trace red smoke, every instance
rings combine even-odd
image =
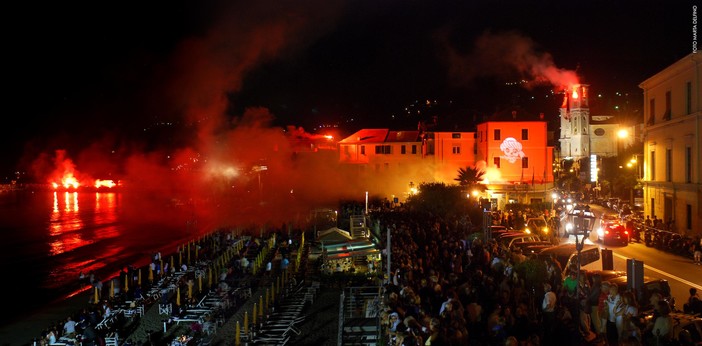
[[[527,81],[526,85],[549,84],[560,90],[566,89],[575,84],[579,84],[579,80],[575,71],[564,69],[557,67],[550,53],[540,51],[532,39],[515,32],[497,33],[486,32],[476,39],[472,52],[466,55],[460,53],[448,45],[446,45],[448,61],[451,69],[451,75],[458,84],[470,82],[473,78],[483,76],[496,76],[511,80],[517,78]]]
[[[50,179],[60,172],[82,172],[96,178],[118,178],[124,181],[125,195],[125,218],[134,222],[145,223],[169,222],[182,225],[185,220],[197,220],[201,231],[209,231],[216,227],[263,225],[278,227],[283,223],[303,223],[312,208],[334,205],[338,200],[355,196],[361,199],[364,186],[345,176],[337,167],[338,155],[336,151],[306,152],[307,145],[296,146],[301,136],[314,137],[297,128],[293,133],[271,126],[274,116],[266,108],[253,108],[233,117],[226,114],[231,107],[227,95],[239,91],[247,72],[280,55],[294,53],[291,48],[322,34],[329,22],[334,20],[337,12],[333,2],[320,2],[314,11],[305,11],[296,4],[280,3],[273,9],[254,3],[248,4],[246,14],[235,7],[206,33],[183,41],[168,60],[155,65],[141,94],[145,113],[158,114],[158,119],[170,119],[184,130],[168,145],[147,149],[146,144],[128,141],[118,136],[107,136],[103,141],[69,154],[64,151],[42,155],[34,160],[34,174]]]

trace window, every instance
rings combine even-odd
[[[500,157],[494,157],[493,162],[494,160],[494,166],[495,164],[496,168],[500,168]]]
[[[655,123],[655,99],[651,99],[649,102],[649,117],[647,123],[647,125],[654,125]]]
[[[500,129],[495,129],[494,132],[494,140],[500,140],[501,138],[501,136]]]
[[[686,113],[684,114],[688,114],[692,113],[692,83],[688,81],[685,85],[685,109]]]
[[[401,154],[404,154],[402,155],[406,154],[406,145],[401,145]]]
[[[411,153],[413,154],[417,154],[417,145],[412,145],[412,148]]]
[[[391,146],[389,145],[376,145],[375,148],[375,153],[378,154],[391,154]]]
[[[667,91],[665,95],[665,112],[662,118],[664,120],[670,120],[671,118],[671,92],[669,91]]]
[[[650,154],[650,179],[651,181],[655,181],[656,180],[655,169],[655,151],[651,151]]]
[[[692,181],[692,148],[690,147],[686,147],[685,152],[685,182],[687,183],[691,183]]]
[[[529,136],[528,129],[522,129],[521,132],[521,136],[522,138],[520,139],[524,140],[528,140],[530,138],[528,138]]]
[[[361,155],[365,155],[366,154],[365,151],[365,146],[362,145],[360,149],[361,149]]]
[[[686,228],[687,230],[691,230],[692,228],[692,206],[689,204],[687,204],[686,207]]]
[[[461,138],[461,134],[459,133],[452,133],[452,138],[455,139],[459,139]]]
[[[461,152],[461,150],[460,145],[453,145],[452,148],[452,153],[455,154],[460,154]]]
[[[666,163],[665,161],[666,169],[665,178],[667,182],[673,181],[672,180],[672,150],[670,149],[666,149]]]
[[[522,160],[522,168],[528,168],[528,159],[527,157],[523,157]]]

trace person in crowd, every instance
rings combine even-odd
[[[694,263],[698,265],[702,265],[702,237],[698,236],[693,243],[693,253]]]
[[[96,332],[92,324],[87,324],[84,330],[83,331],[81,338],[81,345],[84,346],[93,346],[97,345],[98,337]]]
[[[74,338],[76,333],[76,321],[73,320],[71,316],[68,316],[63,326],[63,331],[64,335],[70,338]]]
[[[586,298],[591,320],[593,332],[597,334],[601,333],[602,328],[601,325],[601,321],[599,305],[600,301],[600,296],[602,293],[602,277],[599,273],[595,273],[595,274],[591,276],[591,281],[590,290],[588,293]]]
[[[579,328],[581,334],[586,341],[591,341],[595,339],[597,335],[592,330],[591,312],[589,302],[588,304],[588,299],[591,289],[584,269],[579,276],[578,290],[576,296],[576,300],[575,304],[579,307],[578,312],[579,312],[578,317],[580,323]],[[571,315],[576,316],[576,311],[573,311]]]
[[[541,307],[542,311],[542,320],[544,331],[544,343],[548,343],[547,344],[555,342],[554,338],[556,323],[556,316],[557,298],[556,294],[552,290],[552,286],[548,283],[544,283],[543,288],[545,293],[543,298]]]
[[[46,341],[48,344],[49,345],[53,345],[56,343],[58,338],[56,330],[52,328],[52,329],[49,330],[46,336]]]
[[[658,315],[653,322],[649,333],[645,334],[646,345],[666,345],[671,341],[673,329],[673,320],[670,315],[671,309],[669,304],[664,300],[660,300],[658,303]]]
[[[623,310],[621,315],[617,316],[617,325],[619,332],[619,340],[624,341],[628,341],[632,340],[641,341],[641,332],[636,322],[639,316],[639,310],[635,297],[632,292],[628,291],[621,294],[622,298]]]
[[[609,286],[609,294],[605,302],[607,310],[607,317],[606,332],[607,342],[611,345],[617,345],[619,338],[619,329],[617,326],[617,320],[623,313],[623,304],[621,296],[619,293],[619,288],[615,283]]]
[[[689,295],[687,302],[683,306],[683,312],[690,314],[702,314],[702,300],[699,295],[696,288],[692,287],[689,290],[690,297]]]

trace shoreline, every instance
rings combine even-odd
[[[22,346],[33,345],[34,340],[39,340],[43,332],[54,326],[61,324],[70,316],[74,316],[83,309],[94,307],[92,285],[88,285],[56,298],[44,306],[25,313],[19,313],[14,319],[10,316],[10,322],[0,326],[0,346]],[[215,230],[207,234],[185,242],[177,241],[171,242],[160,247],[154,253],[167,248],[173,249],[174,244],[179,251],[187,247],[183,244],[197,243],[216,235],[225,235],[230,234],[241,241],[242,235],[234,235],[234,231]],[[147,274],[151,262],[150,255],[132,264],[134,268],[145,270]],[[105,279],[100,279],[103,283],[103,301],[111,280],[119,277],[121,269],[115,268],[114,274]],[[178,258],[177,251],[163,258],[173,257]],[[21,312],[21,301],[18,306]],[[114,263],[121,267],[125,265]]]

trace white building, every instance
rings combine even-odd
[[[702,87],[702,54],[692,53],[639,84],[644,93],[644,168],[644,211],[646,215],[655,216],[665,221],[674,220],[673,231],[690,235],[702,235],[702,221],[700,206],[702,202],[702,137]]]

